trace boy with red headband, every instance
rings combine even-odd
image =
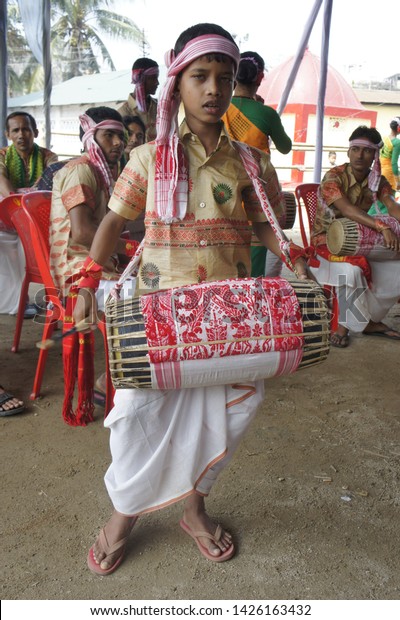
[[[123,116],[138,116],[143,122],[146,128],[145,142],[155,140],[156,134],[157,100],[152,96],[156,93],[159,83],[159,67],[156,61],[149,58],[139,58],[133,63],[132,70],[132,82],[135,86],[134,92],[130,93],[127,100],[118,108],[118,112]]]
[[[320,260],[320,267],[312,270],[317,280],[321,283],[337,287],[339,306],[339,324],[336,332],[331,335],[331,345],[344,349],[349,343],[349,330],[372,336],[378,336],[400,341],[400,333],[384,324],[382,320],[400,297],[400,270],[398,260],[375,261],[363,256],[340,257],[330,254],[326,245],[326,233],[330,224],[335,218],[346,217],[383,234],[385,245],[395,253],[400,251],[400,239],[390,227],[390,219],[369,216],[368,212],[374,202],[376,206],[378,200],[387,207],[389,215],[400,221],[400,206],[393,198],[391,186],[384,176],[381,176],[379,154],[382,143],[381,136],[375,128],[360,126],[349,137],[348,163],[333,168],[326,173],[320,185],[317,211],[312,234],[313,243],[316,247]]]
[[[139,292],[145,292],[196,282],[218,280],[250,274],[250,220],[263,241],[278,255],[281,251],[272,227],[267,221],[254,188],[261,184],[278,218],[283,207],[278,178],[268,155],[238,143],[235,147],[224,130],[221,118],[230,103],[240,53],[231,35],[215,24],[198,24],[183,32],[167,56],[168,76],[158,103],[157,142],[135,149],[117,182],[109,204],[110,210],[100,226],[90,251],[92,263],[87,265],[87,286],[94,264],[98,270],[107,259],[127,219],[134,219],[145,209],[146,232],[138,280]],[[231,459],[264,396],[264,381],[257,381],[245,386],[231,385],[174,390],[117,390],[113,407],[104,424],[110,431],[112,462],[105,476],[106,485],[115,510],[89,552],[88,565],[93,572],[103,575],[112,573],[121,563],[129,534],[139,515],[158,509],[185,498],[184,516],[179,525],[194,539],[202,555],[212,561],[221,562],[229,559],[236,553],[232,537],[222,526],[215,524],[206,512],[204,502],[219,474]],[[93,291],[84,286],[80,291],[74,316],[76,321],[94,316]],[[302,258],[294,258],[300,277],[306,278],[306,267]],[[177,118],[181,100],[185,111],[185,119],[178,131]]]
[[[70,160],[54,175],[50,219],[50,268],[56,285],[66,299],[66,316],[63,328],[68,329],[72,320],[72,311],[76,293],[75,283],[85,260],[88,256],[90,247],[99,225],[106,213],[106,208],[119,172],[119,164],[124,148],[124,127],[121,116],[116,110],[103,106],[88,109],[80,118],[80,135],[84,148],[84,153],[81,157]],[[72,425],[84,425],[93,420],[93,334],[86,334],[80,337],[76,334],[63,340],[64,381],[65,395],[63,407],[63,416],[66,422]],[[106,281],[118,279],[115,260],[108,257],[103,269],[97,274],[102,281],[102,288],[107,286]],[[76,376],[78,372],[77,351],[78,347],[81,355],[78,402],[75,412],[72,408],[72,400]],[[125,253],[127,241],[117,239],[112,252]]]

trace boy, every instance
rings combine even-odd
[[[156,61],[149,58],[137,58],[133,64],[132,69],[132,82],[135,86],[134,92],[130,93],[127,100],[118,108],[118,112],[123,116],[132,115],[140,117],[146,128],[145,142],[155,140],[156,134],[157,100],[152,96],[156,93],[159,83],[159,67]]]
[[[114,109],[104,106],[88,108],[80,118],[80,135],[84,148],[84,155],[68,161],[53,177],[50,219],[50,268],[55,284],[67,301],[65,325],[72,312],[72,308],[75,297],[75,283],[83,263],[89,254],[89,249],[99,225],[106,213],[107,204],[119,173],[119,164],[124,148],[124,126],[120,114]],[[77,333],[63,341],[64,381],[65,397],[63,407],[63,418],[70,425],[84,425],[93,420],[93,387],[92,368],[93,364],[92,333],[79,338]],[[102,275],[102,280],[113,280],[118,279],[115,259],[107,258]],[[78,402],[75,412],[71,408],[76,373],[81,373]],[[125,253],[126,241],[117,239],[112,252]],[[86,362],[79,364],[79,370],[74,367],[78,346],[82,355],[86,354]]]
[[[141,293],[206,280],[218,280],[250,273],[250,220],[263,241],[276,253],[280,253],[278,242],[266,219],[241,159],[223,128],[221,118],[230,103],[239,56],[239,51],[231,35],[219,26],[212,24],[198,24],[183,32],[169,55],[168,77],[159,101],[156,143],[145,145],[134,151],[116,185],[108,213],[95,237],[74,315],[76,322],[94,313],[92,302],[97,273],[112,251],[112,247],[127,219],[133,219],[145,208],[146,233],[138,284]],[[236,553],[231,534],[212,521],[205,511],[204,500],[220,472],[229,461],[263,398],[264,382],[259,381],[243,386],[221,386],[175,390],[117,390],[115,405],[105,424],[111,431],[110,442],[113,461],[106,475],[106,485],[114,507],[113,515],[88,553],[88,566],[94,572],[103,575],[113,572],[121,563],[129,534],[139,515],[186,498],[184,513],[180,525],[195,541],[201,553],[209,560],[220,562],[230,559]],[[278,180],[268,155],[257,151],[267,194],[278,215],[282,206]],[[185,108],[185,119],[178,132],[174,131],[180,100]],[[300,259],[295,265],[305,278],[305,265]]]
[[[128,161],[131,151],[138,146],[142,145],[145,141],[145,137],[146,129],[144,124],[140,117],[136,116],[129,115],[123,117],[123,123],[125,127],[127,134],[127,142],[125,146],[124,153],[125,161]]]

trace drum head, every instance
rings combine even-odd
[[[332,254],[339,255],[343,247],[345,239],[344,229],[342,223],[338,220],[334,220],[329,226],[327,233],[327,245],[328,249]]]
[[[284,225],[282,227],[285,229],[292,229],[295,223],[296,217],[296,200],[294,192],[284,191],[282,192],[286,207],[286,212]]]

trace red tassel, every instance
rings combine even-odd
[[[76,333],[66,337],[63,341],[64,398],[62,414],[65,422],[72,426],[85,426],[94,420],[94,337],[93,332],[86,334]],[[70,329],[74,324],[72,316],[77,297],[77,287],[71,287],[67,300],[63,331]],[[77,378],[78,380],[78,394],[77,409],[73,412],[73,400]]]
[[[78,401],[75,416],[77,425],[85,426],[94,420],[94,334],[92,332],[85,334],[79,334],[78,380]]]
[[[65,422],[72,426],[76,425],[75,417],[73,411],[73,399],[78,366],[78,357],[79,351],[78,334],[73,334],[64,338],[62,345],[63,347],[63,360],[64,382],[64,399],[62,413]],[[73,325],[64,321],[63,331],[65,331]]]

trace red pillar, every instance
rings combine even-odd
[[[297,105],[296,108],[294,134],[294,142],[299,142],[306,143],[307,141],[308,121],[309,111],[305,105]],[[305,151],[299,151],[293,150],[292,161],[293,166],[297,165],[301,167],[304,166],[305,160]],[[304,173],[303,170],[299,170],[292,168],[291,179],[293,185],[297,185],[303,182],[303,177]]]

